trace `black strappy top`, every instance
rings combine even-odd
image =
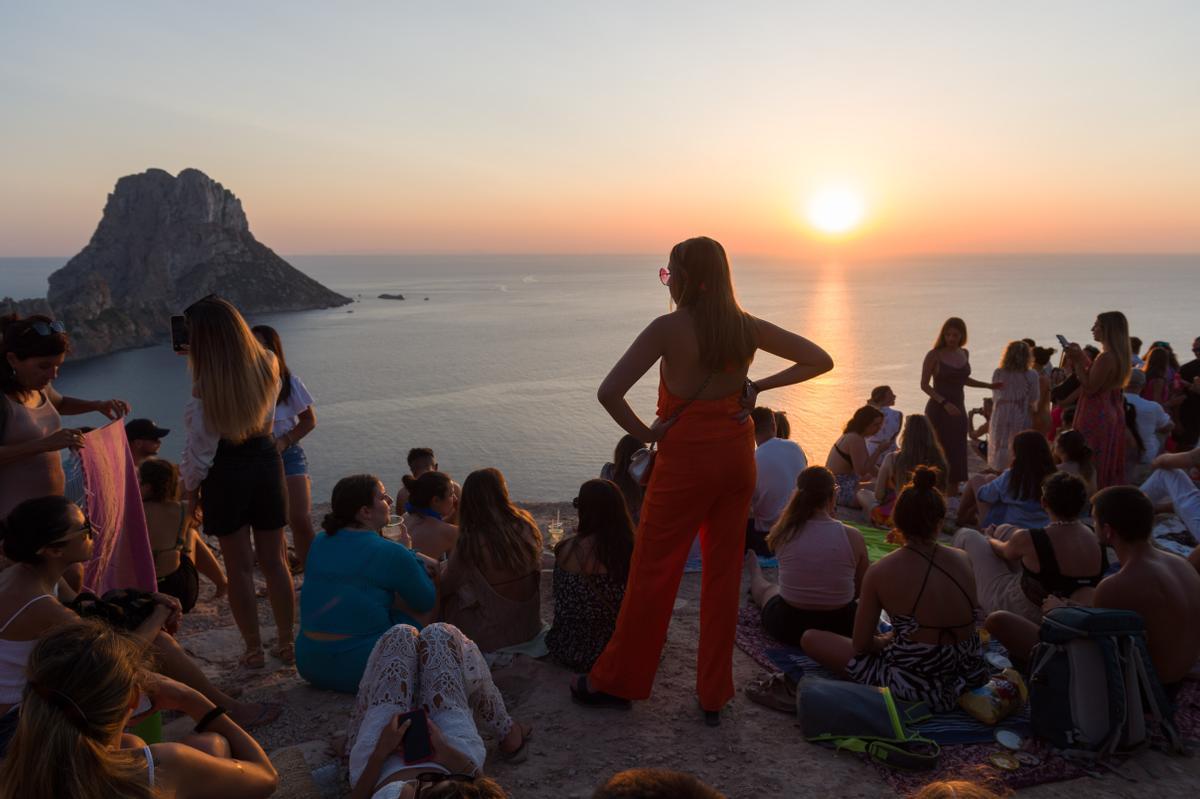
[[[919,555],[927,561],[928,566],[912,609],[908,615],[915,623],[916,629],[938,630],[940,644],[944,636],[948,636],[952,641],[957,640],[955,631],[962,628],[974,628],[976,621],[976,602],[974,597],[962,587],[950,572],[934,562],[935,557],[938,547],[934,548],[930,556],[914,548],[905,546],[904,548]],[[927,625],[919,622],[916,618],[915,613],[928,582],[929,577],[934,567],[947,576],[968,602],[971,614],[968,620],[959,624],[944,626]]]
[[[1037,528],[1029,530],[1039,561],[1040,571],[1034,572],[1023,564],[1020,585],[1023,593],[1035,606],[1040,607],[1047,597],[1051,595],[1065,599],[1081,588],[1097,586],[1109,568],[1106,548],[1100,543],[1101,565],[1098,573],[1093,576],[1073,577],[1062,574],[1051,540],[1045,529]]]
[[[835,443],[833,446],[834,451],[841,457],[842,457],[852,470],[854,469],[854,463],[851,457],[848,455]]]

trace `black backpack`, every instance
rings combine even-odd
[[[1066,751],[1092,758],[1141,747],[1148,742],[1147,714],[1152,717],[1166,736],[1172,750],[1182,752],[1182,744],[1173,723],[1174,711],[1156,674],[1146,645],[1143,619],[1139,614],[1129,611],[1070,606],[1057,608],[1046,614],[1031,659],[1030,693],[1031,719],[1035,735]]]

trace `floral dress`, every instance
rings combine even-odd
[[[544,639],[550,654],[563,665],[577,672],[587,672],[604,649],[613,633],[625,591],[625,581],[606,574],[587,575],[568,571],[556,566],[553,573],[554,623]]]
[[[1120,388],[1113,388],[1091,395],[1081,392],[1072,426],[1083,435],[1093,452],[1096,474],[1096,484],[1098,489],[1125,483],[1125,421],[1123,392]]]

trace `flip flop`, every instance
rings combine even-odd
[[[279,718],[283,710],[282,704],[267,702],[262,702],[260,705],[261,709],[258,715],[253,719],[245,723],[238,724],[242,729],[248,731],[252,730],[257,727],[269,725]]]
[[[266,664],[265,658],[265,654],[261,648],[259,649],[245,652],[238,660],[238,665],[243,668],[256,670],[264,668]]]
[[[605,707],[627,709],[631,709],[633,703],[625,698],[602,692],[590,690],[587,685],[587,675],[579,675],[570,685],[570,689],[573,700],[581,705],[593,707]]]
[[[788,683],[785,675],[781,671],[772,674],[762,676],[754,681],[744,689],[745,696],[756,703],[775,710],[794,714],[796,710],[796,689]]]
[[[531,739],[533,731],[532,726],[527,727],[521,726],[522,741],[518,748],[510,752],[506,752],[502,749],[498,748],[497,753],[501,760],[509,763],[516,764],[522,763],[526,761],[528,757],[528,752],[527,745]]]
[[[295,646],[293,642],[288,644],[278,644],[270,650],[271,655],[287,665],[295,665]]]

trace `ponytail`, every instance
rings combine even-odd
[[[796,535],[816,512],[826,507],[837,490],[836,480],[831,471],[822,466],[811,466],[801,472],[796,481],[796,490],[780,518],[770,531],[766,539],[767,546],[772,552],[776,552]]]

